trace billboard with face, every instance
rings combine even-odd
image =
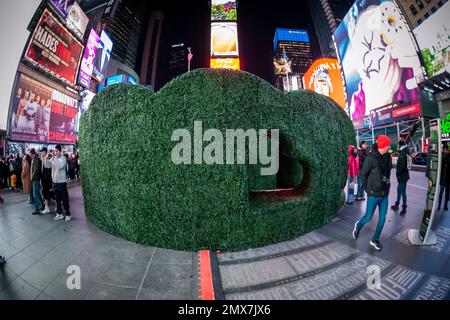
[[[211,24],[211,56],[237,56],[239,53],[238,49],[238,45],[237,24],[234,22],[226,22],[222,23],[216,22]]]
[[[88,38],[84,52],[84,56],[81,62],[80,72],[78,82],[80,84],[86,88],[89,88],[91,83],[91,77],[93,73],[94,67],[94,62],[97,52],[100,39],[100,36],[92,29]]]
[[[344,93],[344,88],[340,71],[338,60],[334,59],[319,59],[314,62],[303,77],[304,89],[311,90],[331,98],[343,108],[346,108]]]
[[[211,20],[214,21],[236,21],[237,19],[237,7],[236,0],[212,0],[211,7]]]
[[[53,90],[52,95],[51,115],[50,119],[48,139],[48,143],[59,143],[72,144],[76,143],[77,138],[76,133],[77,124],[78,102],[77,100],[58,91]]]
[[[354,4],[339,26],[333,36],[336,46],[343,77],[345,81],[346,103],[348,113],[354,122],[363,122],[365,117],[369,116],[372,110],[393,104],[397,102],[403,104],[412,103],[420,100],[420,92],[416,78],[423,76],[421,64],[417,53],[418,49],[409,28],[396,3],[392,0],[356,0]]]
[[[102,30],[99,43],[96,54],[94,60],[93,77],[99,82],[105,85],[106,75],[107,72],[113,45],[112,41],[105,31]]]
[[[71,85],[75,85],[77,73],[83,47],[81,43],[73,37],[67,29],[66,30],[46,8],[32,36],[25,53],[25,58],[46,71],[54,75],[63,81]]]
[[[450,72],[449,64],[450,56],[450,2],[447,2],[436,12],[415,29],[414,32],[416,39],[420,48],[424,63],[429,77],[433,77],[444,72],[446,70]]]

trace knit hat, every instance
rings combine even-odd
[[[32,155],[35,155],[36,153],[35,149],[33,147],[30,151],[31,156]]]
[[[389,137],[385,135],[379,135],[377,139],[377,141],[378,149],[382,149],[390,145],[391,143],[391,141]]]

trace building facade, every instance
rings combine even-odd
[[[293,29],[277,28],[275,32],[274,41],[274,69],[276,78],[275,85],[278,88],[283,91],[292,91],[302,88],[302,80],[303,76],[311,65],[313,61],[311,49],[310,39],[307,31],[302,29]]]
[[[332,39],[332,35],[336,30],[337,27],[349,10],[353,1],[349,0],[308,0],[308,5],[313,21],[321,51],[322,57],[336,57],[334,46]]]
[[[401,8],[412,30],[420,24],[443,6],[448,0],[398,0],[397,3]]]
[[[171,45],[169,56],[169,65],[168,70],[169,68],[168,81],[169,81],[182,74],[188,71],[188,62],[187,58],[189,53],[187,45],[183,43],[178,43],[180,44],[175,44]]]

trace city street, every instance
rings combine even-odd
[[[433,225],[438,241],[436,245],[428,247],[414,247],[408,243],[407,230],[420,227],[426,195],[426,180],[423,172],[411,172],[411,179],[408,185],[408,212],[403,218],[389,209],[381,240],[383,251],[376,252],[370,248],[369,242],[376,225],[377,217],[363,229],[357,242],[350,236],[355,221],[364,214],[365,202],[359,202],[341,209],[334,220],[325,226],[290,241],[239,252],[210,252],[214,299],[240,299],[388,299],[450,299],[450,212],[439,212]],[[134,244],[103,232],[87,220],[84,213],[80,182],[71,182],[69,189],[71,208],[73,218],[71,222],[53,221],[53,215],[31,216],[32,206],[26,203],[26,195],[12,192],[0,192],[5,201],[0,207],[0,254],[6,256],[7,262],[0,270],[0,299],[125,299],[129,300],[166,299],[196,300],[206,296],[201,285],[204,266],[197,252],[183,252]],[[375,264],[381,271],[381,288],[373,290],[367,287],[367,268]],[[81,289],[68,290],[67,283],[70,274],[66,273],[68,266],[79,266],[81,273]],[[396,181],[392,183],[389,206],[393,204],[396,193]]]

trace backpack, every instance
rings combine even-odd
[[[409,172],[412,168],[413,163],[412,161],[412,157],[408,154],[406,154],[407,165],[407,169]]]

